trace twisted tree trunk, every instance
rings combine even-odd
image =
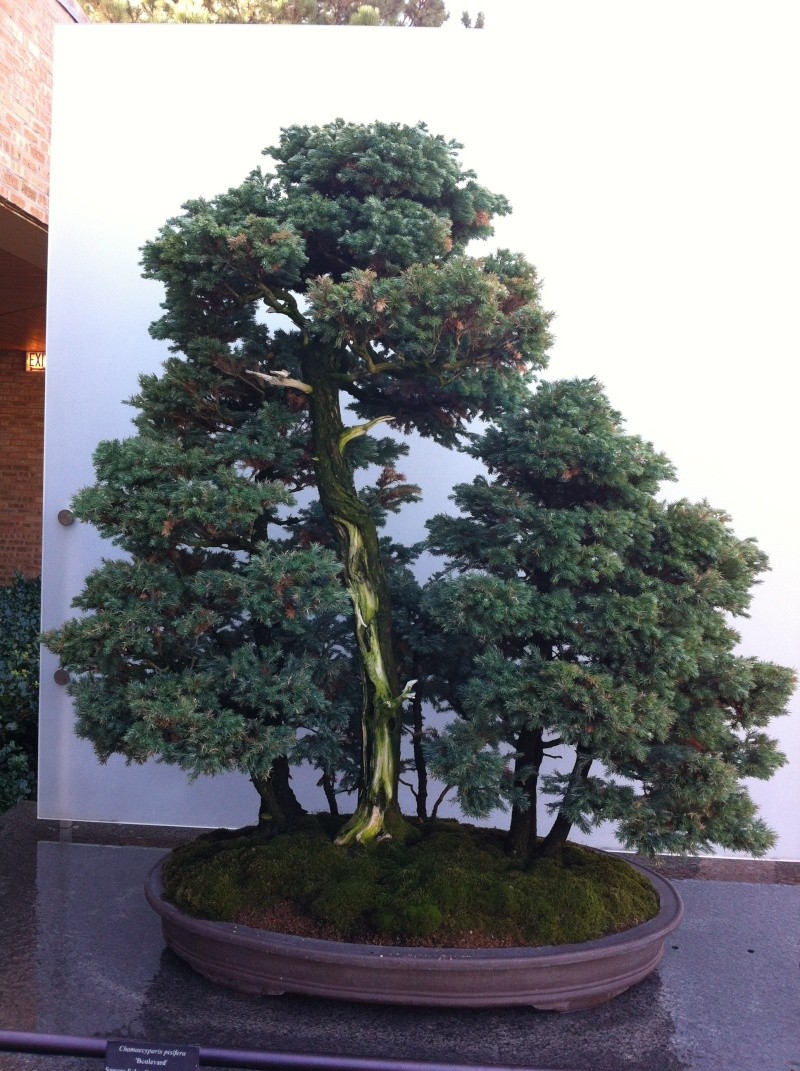
[[[315,469],[321,504],[334,529],[347,588],[353,604],[356,637],[361,667],[363,691],[362,720],[363,778],[356,811],[339,836],[337,844],[366,843],[389,836],[404,839],[410,828],[400,814],[398,795],[402,703],[405,698],[399,686],[391,637],[391,607],[385,574],[380,556],[377,530],[370,513],[358,497],[344,450],[353,432],[342,423],[338,388],[335,383],[332,358],[313,350],[305,355],[303,373],[312,390],[309,397]]]

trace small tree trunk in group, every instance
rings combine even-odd
[[[344,451],[352,429],[345,428],[341,418],[339,392],[333,371],[336,356],[310,352],[305,356],[303,374],[311,388],[310,401],[314,462],[321,504],[334,529],[347,587],[354,607],[355,631],[361,666],[363,693],[362,717],[363,779],[356,811],[337,838],[337,844],[366,843],[389,836],[403,839],[410,829],[399,811],[398,796],[402,697],[395,666],[391,634],[391,609],[387,583],[381,560],[376,526],[369,512],[358,497]]]
[[[423,719],[423,711],[422,690],[418,687],[415,693],[412,704],[412,745],[415,771],[417,776],[416,801],[416,811],[418,819],[424,823],[428,818],[427,804],[428,792],[428,784],[427,765],[422,745],[424,724]]]
[[[299,817],[305,813],[290,785],[290,770],[287,758],[282,756],[273,761],[269,774],[265,777],[253,776],[251,780],[260,797],[258,824],[259,833],[271,836],[286,832]]]
[[[515,780],[524,793],[528,803],[526,810],[513,806],[509,831],[506,841],[506,847],[509,854],[517,856],[522,859],[529,859],[535,854],[537,845],[537,784],[544,751],[542,730],[522,729],[517,742],[517,758],[515,764]]]
[[[574,789],[582,780],[587,780],[593,759],[589,751],[579,746],[562,805],[550,830],[542,842],[537,852],[539,857],[560,859],[562,849],[567,840],[572,827],[572,821],[565,816],[564,805],[569,799]]]
[[[336,797],[334,783],[332,777],[328,774],[323,772],[318,783],[323,790],[329,807],[330,814],[335,817],[339,815],[338,803]]]

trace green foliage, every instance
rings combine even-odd
[[[0,815],[18,802],[36,797],[36,767],[35,756],[31,757],[11,738],[0,747]],[[12,722],[3,727],[3,736],[13,736],[17,730],[17,724]]]
[[[526,867],[511,859],[504,850],[502,833],[442,821],[426,828],[425,834],[406,846],[387,840],[367,852],[338,849],[329,836],[307,823],[307,829],[265,842],[244,831],[239,837],[209,835],[174,851],[164,870],[165,897],[183,910],[207,918],[236,921],[244,910],[249,916],[289,901],[296,912],[334,931],[341,940],[418,944],[474,943],[476,933],[485,943],[548,945],[587,941],[644,922],[659,910],[651,884],[626,863],[569,845],[561,861],[543,860]]]
[[[473,443],[472,450],[496,476],[456,487],[454,497],[462,515],[431,520],[431,548],[449,558],[451,572],[430,597],[431,612],[449,634],[469,637],[474,645],[473,664],[457,690],[459,721],[427,744],[432,771],[457,787],[462,807],[475,816],[510,802],[516,810],[533,812],[540,787],[559,816],[557,840],[563,842],[572,824],[585,831],[604,820],[615,820],[624,843],[645,853],[703,851],[716,844],[761,855],[773,842],[740,781],[742,777],[768,777],[785,760],[760,728],[783,711],[794,684],[791,671],[732,653],[739,636],[729,625],[729,616],[746,613],[752,586],[767,562],[753,540],[736,538],[726,515],[704,503],[663,503],[656,498],[660,480],[672,478],[669,463],[638,437],[627,435],[595,381],[549,382]],[[546,748],[574,749],[574,769],[537,779]],[[486,769],[509,758],[517,755],[513,776],[486,778]]]
[[[480,29],[484,28],[485,24],[485,17],[483,12],[479,11],[476,16],[473,24],[472,15],[468,11],[464,10],[462,13],[460,21],[465,28],[469,29],[473,28]]]
[[[39,677],[40,582],[17,574],[10,586],[0,589],[0,814],[18,801],[35,797],[36,784]]]
[[[238,768],[254,776],[267,776],[273,759],[290,751],[299,726],[312,734],[328,711],[319,657],[345,605],[338,580],[339,567],[332,553],[315,544],[301,548],[282,538],[268,539],[270,527],[282,523],[294,500],[287,487],[302,487],[305,437],[298,429],[302,418],[283,407],[261,408],[261,393],[222,379],[204,406],[195,404],[186,425],[178,414],[190,411],[192,393],[213,374],[208,362],[190,382],[173,360],[164,379],[143,378],[139,437],[100,444],[95,456],[98,482],[75,497],[74,508],[79,519],[92,522],[130,556],[126,560],[106,561],[90,575],[76,605],[87,614],[46,637],[64,665],[73,669],[79,733],[92,739],[101,760],[118,751],[136,763],[155,755],[196,775]]]
[[[359,0],[82,0],[82,5],[94,21],[118,23],[222,23],[344,25],[374,26],[378,25],[438,27],[448,18],[443,0],[377,0],[366,5]],[[479,13],[475,24],[478,29],[483,25],[483,17]]]
[[[315,654],[325,642],[325,630],[344,609],[343,594],[337,582],[338,564],[325,549],[280,550],[265,542],[256,544],[247,562],[227,556],[203,554],[203,568],[183,574],[169,563],[142,560],[106,562],[87,578],[86,587],[76,604],[91,615],[69,622],[47,640],[66,666],[81,669],[70,689],[76,700],[79,734],[90,738],[102,760],[117,751],[136,763],[155,756],[180,766],[193,776],[238,768],[254,776],[266,776],[274,759],[291,751],[298,727],[314,732],[316,719],[326,715],[329,705],[319,686]]]

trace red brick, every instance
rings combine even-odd
[[[3,102],[0,129],[0,196],[46,225],[48,217],[49,150],[51,115],[53,31],[56,24],[75,25],[75,18],[56,0],[0,0],[0,98]],[[15,351],[0,352],[0,584],[8,583],[16,569],[30,576],[40,574],[43,451],[44,375],[25,372],[25,354]]]
[[[26,147],[18,162],[20,184],[4,173],[0,175],[0,195],[41,221],[47,223],[49,167],[49,137],[51,113],[53,30],[56,24],[75,24],[75,19],[55,0],[0,0],[0,98],[5,102],[4,111],[12,129],[25,129]],[[5,123],[1,133],[7,134]]]
[[[43,458],[43,423],[44,375],[25,372],[25,355],[11,350],[0,354],[0,511],[0,584],[9,583],[16,569],[32,577],[40,573]]]

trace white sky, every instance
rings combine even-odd
[[[800,77],[796,56],[800,11],[793,1],[759,5],[728,0],[645,4],[632,0],[486,0],[454,5],[453,25],[440,32],[278,27],[81,27],[58,32],[53,154],[45,528],[45,624],[63,621],[71,598],[102,548],[89,529],[62,529],[51,519],[92,476],[90,455],[98,439],[126,433],[131,412],[118,403],[135,390],[138,371],[158,367],[163,351],[147,337],[147,325],[158,313],[158,288],[139,279],[138,248],[187,199],[238,184],[285,124],[333,119],[427,121],[433,131],[465,142],[464,159],[486,186],[508,195],[515,213],[498,224],[498,243],[524,251],[541,271],[546,306],[556,312],[550,376],[597,375],[632,430],[651,440],[677,464],[681,483],[668,491],[727,508],[740,535],[756,535],[774,564],[742,629],[745,652],[796,666],[800,648],[797,465],[798,334],[795,311],[800,284],[800,171],[796,132]],[[45,673],[43,714],[52,720],[52,773],[41,806],[46,817],[76,817],[108,804],[106,777],[114,775],[116,796],[143,821],[154,821],[136,771],[96,771],[86,747],[70,739],[70,710]],[[800,858],[800,825],[796,805],[800,767],[800,718],[776,726],[793,764],[755,792],[770,823],[782,831],[776,857]],[[416,464],[439,478],[428,486],[431,512],[445,506],[449,485],[467,471],[426,458]],[[198,809],[169,771],[158,771],[180,822]],[[456,24],[462,7],[486,11],[487,29],[468,33]],[[213,813],[231,794],[215,786],[205,791]]]

